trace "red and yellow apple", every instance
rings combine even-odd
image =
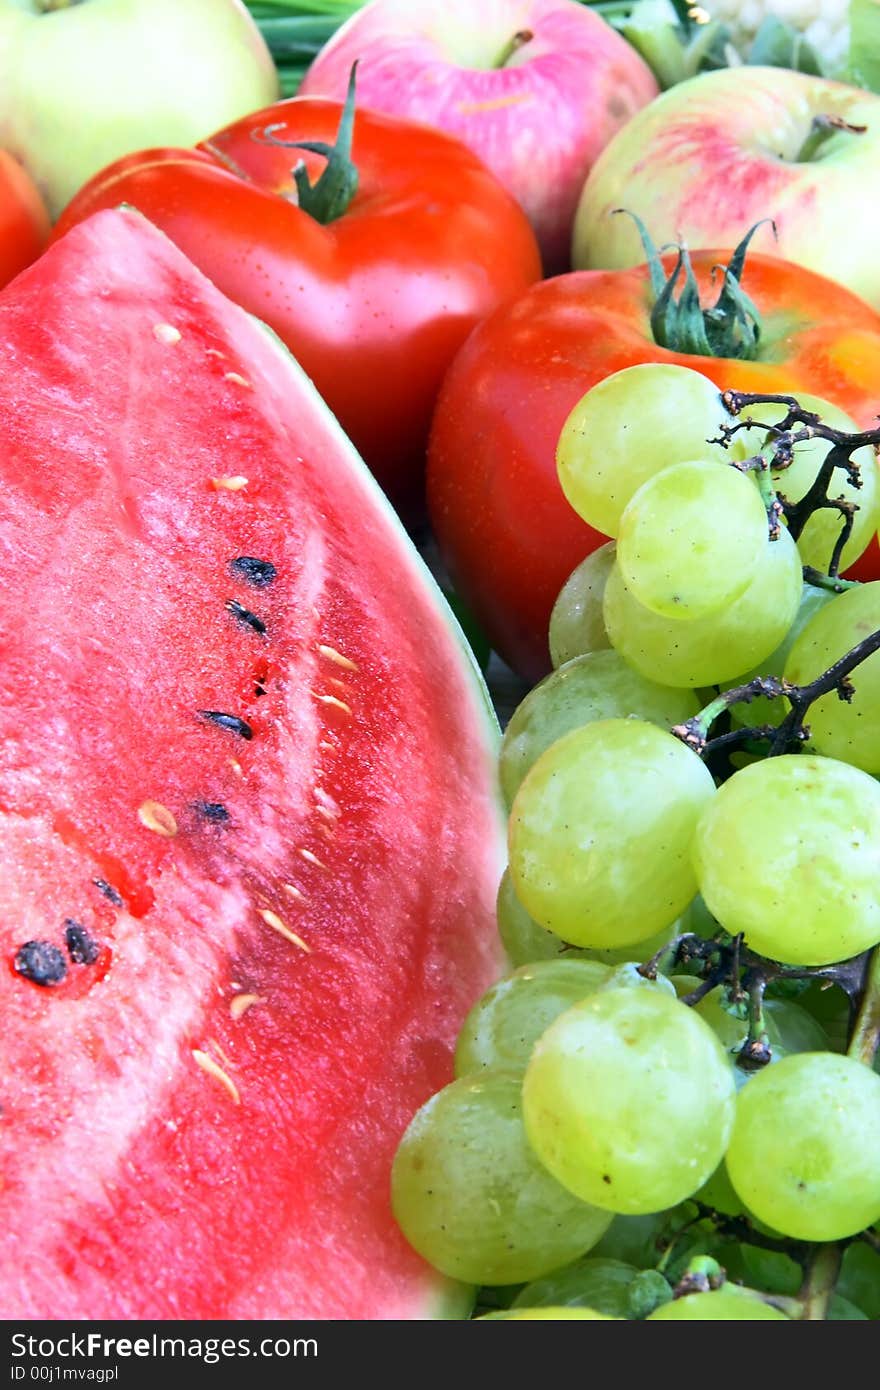
[[[546,274],[567,270],[573,215],[585,176],[602,148],[629,117],[657,95],[658,87],[649,67],[626,41],[594,11],[573,0],[373,0],[339,29],[313,62],[299,90],[303,94],[344,98],[353,61],[357,60],[358,103],[385,113],[427,122],[461,139],[484,160],[526,211],[539,238]]]
[[[612,215],[621,206],[642,217],[656,244],[683,239],[690,247],[735,246],[748,228],[763,218],[774,221],[757,229],[753,249],[788,259],[843,284],[880,309],[880,259],[876,247],[876,225],[880,207],[880,96],[843,83],[780,68],[743,66],[706,73],[674,86],[638,114],[607,145],[585,182],[575,219],[572,258],[578,269],[623,268],[645,260],[640,238],[631,218]]]

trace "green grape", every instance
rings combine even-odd
[[[592,1254],[632,1264],[641,1269],[654,1266],[662,1255],[665,1239],[668,1234],[670,1213],[662,1212],[639,1216],[615,1215],[611,1224],[592,1250]]]
[[[679,923],[679,934],[691,933],[706,939],[710,939],[716,936],[720,930],[719,924],[709,911],[701,895],[697,894],[681,916]]]
[[[769,1034],[772,1028],[778,1037],[778,1051],[785,1055],[806,1052],[829,1050],[829,1040],[822,1026],[806,1009],[793,1000],[764,998],[764,1012]]]
[[[824,696],[810,706],[807,716],[811,749],[830,757],[838,758],[876,776],[880,774],[880,652],[875,652],[853,670],[850,679],[855,692],[850,703],[840,699],[835,690]],[[808,684],[865,638],[880,628],[880,580],[841,593],[816,613],[803,629],[790,651],[784,670],[785,678],[796,685]]]
[[[815,614],[835,597],[832,591],[820,588],[805,582],[797,614],[781,643],[772,653],[734,681],[725,682],[726,689],[745,684],[756,677],[769,675],[782,676],[790,651],[801,632]],[[733,721],[742,727],[777,726],[790,710],[788,701],[780,697],[770,699],[762,696],[747,703],[743,702],[732,705],[730,711]]]
[[[599,985],[600,989],[638,988],[664,992],[674,998],[678,998],[675,985],[671,979],[662,973],[658,973],[654,976],[647,976],[641,973],[639,965],[636,961],[628,961],[611,968],[608,977]]]
[[[686,1295],[661,1306],[649,1315],[649,1320],[789,1320],[783,1312],[760,1299],[728,1283],[717,1290]]]
[[[602,719],[635,717],[668,729],[698,713],[699,706],[693,692],[661,686],[634,671],[617,652],[609,650],[586,654],[567,663],[548,676],[525,696],[508,723],[501,745],[499,769],[503,794],[509,806],[524,777],[538,757],[559,738],[579,727]]]
[[[562,1267],[525,1286],[513,1300],[512,1308],[567,1307],[590,1307],[607,1315],[626,1318],[629,1314],[627,1291],[640,1271],[633,1265],[618,1260],[589,1256]]]
[[[605,629],[602,607],[605,585],[617,551],[614,542],[608,542],[591,553],[571,574],[560,591],[550,615],[548,636],[551,659],[554,668],[584,653],[610,648],[610,642]]]
[[[651,959],[659,949],[682,932],[695,930],[686,914],[658,932],[634,945],[616,948],[575,948],[536,922],[526,911],[516,896],[509,870],[505,869],[499,885],[496,907],[499,934],[510,963],[513,968],[549,959],[590,959],[613,965],[635,959],[639,963]]]
[[[534,919],[572,944],[597,948],[625,946],[644,940],[670,925],[695,895],[696,883],[691,861],[691,844],[698,815],[714,793],[714,781],[702,761],[678,739],[649,723],[629,718],[591,723],[557,740],[535,763],[516,794],[509,822],[510,870],[516,895]]]
[[[880,1217],[880,1076],[854,1059],[825,1052],[790,1056],[758,1073],[738,1094],[734,1125],[726,1157],[731,1184],[751,1212],[787,1237],[808,1241],[835,1241],[855,1234]]]
[[[557,957],[562,953],[571,953],[571,947],[559,937],[542,926],[533,919],[518,900],[508,868],[505,868],[500,881],[496,902],[496,912],[499,934],[509,960],[514,967]]]
[[[700,458],[672,464],[639,486],[622,513],[617,544],[617,563],[626,586],[639,603],[663,617],[683,620],[700,619],[719,612],[741,595],[755,576],[769,537],[767,511],[753,480],[732,466],[720,467],[717,461]]]
[[[738,1055],[748,1036],[748,1021],[744,1004],[737,1009],[729,1003],[729,991],[722,985],[706,994],[695,1006],[696,1010],[715,1032],[734,1068],[734,1078],[738,1085],[743,1084],[752,1073],[736,1065]],[[774,1062],[780,1054],[781,1045],[778,1032],[769,1012],[765,1010],[765,1021],[767,1038],[771,1051],[771,1058]]]
[[[478,1320],[584,1320],[615,1320],[612,1316],[589,1308],[561,1307],[543,1307],[533,1309],[521,1308],[484,1314]]]
[[[827,1039],[820,1024],[795,1003],[785,1000],[764,999],[763,1010],[766,1037],[771,1050],[771,1062],[777,1062],[783,1055],[805,1051],[823,1050],[827,1048]],[[738,1009],[730,1005],[726,988],[720,986],[706,994],[695,1006],[697,1010],[718,1036],[726,1052],[734,1063],[748,1035],[748,1022],[745,1003]],[[741,1084],[755,1073],[736,1065],[736,1081]]]
[[[639,964],[649,960],[664,946],[681,932],[681,918],[677,918],[672,924],[651,936],[632,945],[616,948],[598,948],[582,949],[578,952],[583,957],[598,960],[610,965],[622,964],[632,960]]]
[[[708,992],[694,1007],[715,1033],[728,1055],[737,1051],[748,1034],[748,1024],[745,1003],[735,1005],[731,1002],[729,989],[721,985]]]
[[[561,958],[523,966],[490,988],[468,1013],[460,1030],[455,1053],[455,1072],[457,1076],[469,1076],[487,1067],[524,1071],[534,1044],[547,1027],[565,1010],[604,984],[612,974],[612,967],[596,961]]]
[[[798,1003],[820,1026],[826,1039],[825,1047],[812,1050],[828,1050],[839,1053],[846,1052],[851,1024],[851,1007],[849,997],[840,986],[821,980],[809,982],[806,989],[799,997]]]
[[[701,456],[727,461],[726,450],[709,442],[718,435],[720,422],[729,419],[717,387],[702,374],[676,364],[646,363],[626,368],[601,380],[586,393],[567,417],[559,438],[556,455],[558,473],[563,492],[575,511],[591,526],[609,536],[616,537],[623,510],[639,485],[668,465]]]
[[[694,1199],[715,1211],[730,1216],[741,1216],[746,1214],[746,1208],[732,1186],[724,1161],[722,1161],[702,1186],[694,1195]]]
[[[391,1185],[392,1209],[405,1237],[421,1255],[443,1273],[470,1284],[519,1283],[536,1278],[588,1251],[610,1224],[610,1215],[575,1198],[542,1167],[526,1140],[522,1119],[519,1075],[496,1071],[452,1082],[432,1097],[416,1114],[402,1138],[392,1165]]]
[[[725,611],[689,621],[662,617],[641,605],[627,588],[617,564],[612,569],[605,588],[603,611],[609,636],[615,649],[637,670],[649,678],[672,686],[694,688],[732,680],[758,663],[779,645],[797,614],[803,586],[801,562],[796,546],[784,529],[776,542],[767,541],[755,577],[742,594]]]
[[[880,879],[877,847],[880,842],[880,784],[856,768],[832,759],[803,754],[769,758],[737,771],[718,791],[700,818],[694,843],[694,860],[701,892],[712,913],[731,935],[744,934],[747,945],[764,956],[796,965],[821,966],[853,956],[880,941]]]
[[[724,1153],[733,1119],[735,1088],[730,1065],[714,1033],[695,1012],[662,990],[604,989],[573,1006],[550,1026],[535,1046],[523,1081],[523,1113],[528,1140],[549,1171],[575,1194],[594,1205],[625,1214],[641,1214],[664,1210],[690,1197],[714,1171]]]
[[[880,522],[880,487],[877,468],[871,447],[867,445],[853,453],[853,460],[860,468],[862,486],[856,490],[843,470],[836,470],[827,494],[832,498],[840,496],[857,505],[851,533],[843,549],[840,570],[846,570],[866,549]],[[795,445],[791,466],[770,471],[774,489],[792,503],[800,501],[809,490],[831,446],[829,441],[816,437]],[[842,524],[842,515],[833,509],[819,509],[809,518],[797,542],[803,563],[827,573]],[[824,424],[846,432],[856,432],[858,427],[851,417],[831,402],[805,393],[797,393],[795,397],[804,408],[819,415]],[[735,437],[731,447],[731,457],[741,460],[758,453],[769,434],[755,426]],[[787,409],[777,402],[751,407],[767,425],[783,419]]]
[[[682,998],[690,994],[701,985],[702,982],[699,976],[679,974],[674,974],[668,977],[673,986],[677,998]]]

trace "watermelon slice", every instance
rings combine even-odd
[[[163,236],[132,211],[103,212],[67,235],[0,298],[0,932],[2,936],[0,1283],[4,1318],[383,1319],[466,1315],[468,1292],[441,1279],[411,1251],[390,1217],[388,1175],[395,1146],[415,1108],[451,1077],[451,1047],[463,1014],[500,970],[493,906],[504,848],[494,782],[495,732],[485,690],[433,581],[347,440],[301,371],[267,330],[225,299]]]

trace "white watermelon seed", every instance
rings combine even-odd
[[[175,327],[168,323],[162,322],[154,325],[152,330],[155,338],[162,343],[172,345],[180,341],[182,336],[181,332]]]
[[[290,929],[280,916],[270,909],[258,909],[258,913],[266,924],[281,935],[307,953],[311,953],[311,949],[304,940]]]
[[[305,848],[299,848],[297,852],[304,860],[322,869],[328,868],[313,852]]]
[[[210,481],[213,488],[217,490],[239,491],[245,488],[248,484],[248,479],[241,475],[233,475],[222,477],[212,477]]]
[[[326,644],[319,644],[317,649],[320,654],[336,664],[350,671],[358,671],[359,668],[356,662],[342,653],[338,649]]]
[[[265,1002],[264,997],[251,993],[239,993],[230,1001],[229,1010],[231,1017],[235,1020],[240,1019],[253,1005]]]
[[[240,1094],[234,1081],[208,1053],[198,1049],[192,1049],[192,1055],[197,1064],[203,1071],[216,1080],[224,1087],[236,1105],[240,1104]]]
[[[173,838],[177,833],[178,828],[176,820],[171,811],[160,802],[153,800],[146,800],[138,809],[138,818],[146,828],[166,838]]]

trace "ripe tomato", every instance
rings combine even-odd
[[[428,502],[437,541],[458,592],[473,610],[494,648],[519,673],[534,682],[550,668],[547,633],[550,610],[566,577],[589,552],[607,539],[582,522],[565,499],[556,475],[555,450],[561,427],[574,405],[594,383],[626,366],[650,361],[679,362],[706,374],[722,389],[768,392],[804,391],[834,401],[867,429],[880,411],[880,315],[845,288],[781,259],[749,255],[743,285],[762,316],[762,332],[756,361],[679,353],[657,346],[650,329],[652,297],[647,264],[626,270],[574,272],[538,283],[476,328],[454,360],[437,401],[429,448]],[[729,250],[691,253],[704,303],[718,295],[711,283],[713,267],[732,258]]]
[[[50,224],[48,212],[35,185],[23,168],[8,152],[0,149],[0,288],[39,256],[49,238]]]
[[[328,165],[323,154],[268,143],[262,134],[272,125],[277,139],[334,144],[344,107],[339,101],[295,97],[246,116],[194,149],[151,149],[116,161],[90,181],[67,207],[55,229],[56,237],[94,211],[124,203],[135,206],[165,232],[229,297],[271,325],[299,360],[383,486],[405,511],[422,492],[425,451],[432,409],[446,366],[476,321],[541,277],[539,251],[525,214],[481,161],[456,139],[424,126],[364,110],[355,113],[351,154],[358,173],[357,187],[346,209],[324,225],[300,207],[292,167],[301,161],[314,182]]]

